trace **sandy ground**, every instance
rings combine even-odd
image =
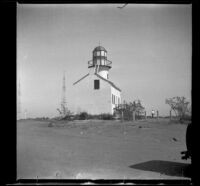
[[[185,140],[186,126],[188,125],[171,123],[165,119],[159,120],[154,119],[146,121],[129,122],[111,121],[83,121],[59,122],[55,123],[52,128],[48,126],[49,121],[22,120],[17,122],[17,178],[60,179],[190,179],[187,172],[188,166],[191,162],[190,160],[182,160],[180,152],[186,149]]]

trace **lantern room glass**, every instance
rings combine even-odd
[[[101,65],[105,65],[105,59],[101,59]]]
[[[100,59],[97,59],[97,65],[100,65]]]
[[[100,56],[100,51],[97,51],[97,56]]]

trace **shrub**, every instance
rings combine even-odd
[[[71,121],[75,118],[74,117],[73,115],[67,115],[63,117],[62,120],[66,120]]]
[[[119,105],[115,107],[115,115],[119,115],[122,119],[122,111],[123,113],[123,120],[133,120],[133,111],[135,111],[135,119],[141,119],[145,117],[141,115],[145,114],[144,113],[145,109],[142,105],[140,100],[138,100],[128,103],[125,102],[125,100],[123,104],[119,104]]]
[[[104,120],[113,120],[114,119],[113,115],[104,113],[100,115],[100,118]]]
[[[90,114],[88,115],[88,119],[101,119],[101,115],[96,115],[98,114],[94,115]]]
[[[184,116],[183,116],[182,120],[189,121],[191,121],[191,116],[190,115],[186,115]]]
[[[181,123],[182,123],[185,117],[188,118],[186,115],[187,115],[187,111],[188,112],[190,113],[190,109],[188,107],[190,103],[188,101],[187,102],[185,97],[181,97],[177,96],[178,97],[175,97],[167,99],[166,100],[165,102],[170,106],[171,110],[173,110],[175,114],[179,119]]]
[[[81,112],[79,115],[79,120],[84,120],[88,119],[89,116],[87,112]]]

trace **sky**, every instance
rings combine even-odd
[[[49,5],[45,4],[17,4],[17,77],[20,82],[20,89],[21,93],[20,100],[22,113],[27,112],[27,117],[53,117],[58,116],[57,107],[59,109],[62,95],[62,82],[64,70],[66,78],[66,100],[69,104],[73,99],[73,92],[70,91],[70,87],[76,81],[89,72],[87,66],[87,62],[92,59],[92,52],[94,48],[100,44],[108,51],[107,57],[112,63],[112,67],[109,73],[110,80],[116,84],[122,91],[122,99],[128,101],[140,99],[148,114],[153,110],[159,110],[159,114],[165,116],[169,114],[169,106],[165,104],[165,99],[177,96],[184,96],[191,102],[191,62],[192,44],[191,5],[149,4],[129,4],[122,9],[116,8],[122,4],[63,4],[58,5],[54,4]]]

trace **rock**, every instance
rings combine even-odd
[[[174,142],[175,141],[179,141],[175,138],[172,138]]]

